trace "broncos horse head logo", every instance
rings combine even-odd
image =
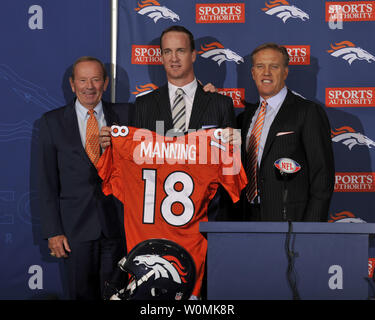
[[[162,18],[165,19],[170,19],[174,22],[175,22],[181,19],[179,17],[176,13],[164,6],[162,6],[155,0],[145,0],[140,3],[138,1],[138,7],[134,9],[136,10],[138,14],[145,15],[152,19],[156,24],[158,20]]]
[[[164,278],[168,278],[172,277],[173,281],[179,284],[186,281],[183,277],[187,274],[183,272],[183,268],[181,264],[175,257],[171,256],[166,256],[162,257],[158,255],[143,255],[139,256],[136,256],[133,260],[136,265],[140,265],[141,264],[148,268],[153,270],[155,276],[155,280],[160,278],[160,277]]]
[[[147,94],[158,88],[159,87],[152,83],[148,83],[148,84],[137,86],[136,87],[136,91],[133,91],[132,94],[137,96],[135,97],[138,97]]]
[[[336,142],[340,142],[347,146],[350,150],[355,146],[359,145],[364,146],[371,148],[375,147],[375,142],[366,136],[361,133],[357,132],[352,128],[348,126],[344,126],[344,127],[337,128],[336,131],[332,130],[331,131],[331,135],[332,141]]]
[[[368,63],[375,62],[375,57],[365,50],[359,47],[356,47],[352,42],[348,41],[341,41],[343,42],[335,43],[335,45],[330,45],[332,49],[326,51],[333,55],[331,56],[337,57],[341,57],[345,60],[351,65],[352,62],[356,60],[366,60]]]
[[[365,223],[367,222],[362,219],[357,217],[352,213],[348,211],[342,211],[342,212],[331,214],[329,219],[328,222],[334,223],[332,222],[337,222],[344,223],[342,222],[349,223]]]
[[[204,58],[210,58],[218,63],[219,67],[223,61],[234,61],[238,65],[241,61],[243,64],[244,60],[244,59],[236,53],[229,49],[225,48],[224,47],[221,43],[217,42],[213,42],[213,43],[208,44],[205,46],[201,46],[202,50],[197,52]]]
[[[297,18],[303,20],[301,21],[305,21],[309,19],[309,15],[305,12],[298,8],[293,5],[290,5],[287,1],[283,0],[277,0],[273,1],[265,2],[266,8],[262,8],[262,9],[266,14],[271,15],[275,15],[279,18],[283,20],[284,24],[290,18]]]

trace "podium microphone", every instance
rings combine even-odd
[[[288,232],[286,240],[285,247],[286,252],[288,261],[287,276],[289,285],[292,291],[294,300],[299,300],[300,298],[297,286],[295,273],[294,268],[294,258],[296,254],[290,246],[290,240],[293,229],[292,222],[287,216],[287,198],[288,196],[287,181],[292,178],[294,174],[298,172],[302,167],[295,161],[289,158],[281,158],[275,161],[274,165],[281,175],[283,179],[283,207],[282,212],[283,220],[288,222]]]
[[[280,173],[283,178],[283,208],[282,212],[283,220],[286,221],[287,219],[287,195],[288,197],[287,181],[296,173],[301,169],[301,166],[295,161],[289,158],[281,158],[277,160],[276,160],[274,164],[277,170],[278,169]]]

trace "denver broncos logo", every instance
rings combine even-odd
[[[332,130],[331,131],[331,135],[332,141],[336,142],[340,142],[347,146],[350,151],[354,146],[358,145],[365,146],[369,148],[375,147],[375,142],[364,135],[358,132],[357,132],[352,128],[348,126],[342,126],[344,127],[337,128],[336,131]]]
[[[333,56],[336,57],[340,57],[347,61],[350,66],[353,61],[358,60],[366,60],[368,63],[375,62],[375,56],[372,55],[363,49],[359,47],[356,47],[352,42],[348,41],[341,41],[343,42],[335,43],[335,45],[330,45],[332,49],[326,51],[329,53]]]
[[[271,15],[275,15],[279,18],[283,20],[284,24],[290,18],[298,18],[302,20],[303,21],[305,21],[309,19],[309,15],[305,12],[298,8],[293,5],[291,6],[287,1],[283,0],[276,0],[274,1],[270,1],[265,3],[266,8],[262,8],[262,9],[266,14]]]
[[[328,221],[329,222],[334,223],[332,222],[337,222],[356,223],[366,223],[366,221],[362,220],[363,219],[357,217],[352,213],[348,211],[344,211],[334,214],[330,214],[330,217]]]
[[[134,9],[136,10],[138,14],[145,15],[152,19],[156,24],[158,20],[162,18],[163,19],[170,19],[174,22],[175,22],[180,19],[178,15],[176,13],[164,6],[162,6],[155,0],[146,0],[139,2],[138,3],[138,7]]]
[[[175,257],[171,256],[166,256],[162,257],[157,255],[143,255],[139,256],[136,256],[133,260],[136,265],[142,264],[149,269],[152,269],[152,271],[155,276],[155,280],[160,278],[160,277],[164,278],[168,278],[172,277],[173,281],[179,284],[186,281],[184,277],[188,274],[183,272],[183,267],[179,261]]]
[[[148,84],[137,86],[136,87],[136,91],[133,91],[132,94],[135,95],[136,95],[136,97],[144,95],[149,93],[154,90],[158,88],[157,86],[152,83],[148,83]]]
[[[213,42],[213,43],[208,44],[205,46],[201,45],[202,50],[197,52],[204,58],[210,58],[218,63],[219,67],[223,61],[233,61],[238,64],[241,62],[243,63],[244,59],[236,53],[229,49],[225,48],[224,47],[221,43],[217,42]]]

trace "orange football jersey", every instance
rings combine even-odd
[[[226,189],[234,202],[238,201],[242,189],[247,185],[247,177],[241,164],[240,149],[223,142],[221,135],[222,129],[201,130],[178,137],[165,137],[148,130],[122,126],[112,126],[111,146],[106,149],[97,166],[99,174],[103,180],[102,188],[105,195],[112,194],[124,204],[124,219],[127,247],[128,252],[141,241],[152,238],[165,238],[173,241],[184,247],[191,255],[196,265],[197,279],[193,294],[199,296],[203,276],[207,245],[206,240],[199,231],[199,222],[207,220],[207,208],[210,201],[214,196],[220,183]]]

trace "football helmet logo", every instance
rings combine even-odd
[[[261,9],[267,14],[270,15],[275,15],[279,18],[283,20],[284,24],[290,18],[297,18],[303,20],[301,21],[305,21],[310,18],[308,14],[300,9],[293,5],[291,5],[285,0],[276,0],[274,1],[269,1],[269,3],[265,2],[266,8]]]
[[[340,142],[347,146],[350,150],[355,146],[365,146],[369,148],[370,149],[374,147],[375,147],[375,142],[366,136],[359,132],[357,132],[352,128],[348,126],[342,126],[344,127],[337,128],[336,131],[335,131],[331,129],[331,137],[333,142]]]
[[[332,49],[326,51],[329,53],[333,56],[336,57],[340,57],[345,60],[351,65],[355,60],[364,60],[368,62],[369,63],[375,62],[375,57],[365,50],[359,47],[356,47],[352,42],[348,41],[341,41],[343,42],[335,43],[335,45],[330,45]]]
[[[204,58],[210,58],[218,63],[219,67],[224,61],[234,62],[237,64],[245,62],[244,61],[244,59],[236,53],[229,49],[224,47],[221,43],[217,42],[212,42],[214,43],[207,44],[207,46],[202,45],[201,48],[202,50],[197,52]]]
[[[165,239],[150,239],[140,243],[131,250],[128,256],[120,260],[118,264],[119,268],[128,274],[129,276],[125,284],[116,284],[116,289],[112,288],[116,292],[109,298],[112,300],[182,300],[189,299],[195,284],[196,271],[194,262],[191,256],[183,247],[172,241]]]
[[[155,0],[145,0],[140,3],[138,3],[138,8],[134,8],[136,12],[141,15],[145,15],[152,19],[153,19],[154,23],[157,23],[159,19],[170,19],[174,22],[179,21],[180,19],[178,15],[174,12],[168,8],[164,6],[162,6]]]

